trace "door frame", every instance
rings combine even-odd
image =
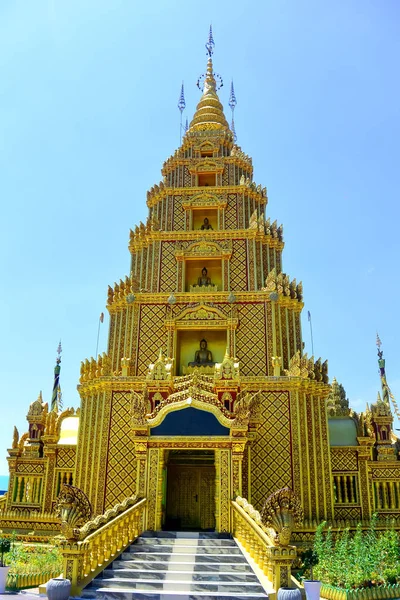
[[[172,438],[161,436],[153,436],[147,439],[146,482],[146,488],[147,506],[145,528],[156,531],[161,529],[163,509],[162,503],[163,497],[163,470],[165,466],[165,450],[174,449],[212,449],[215,453],[215,528],[216,532],[230,532],[230,504],[232,497],[232,476],[231,471],[232,441],[224,436],[211,438],[204,436],[199,436],[195,438],[176,437]]]

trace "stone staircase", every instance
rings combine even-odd
[[[169,532],[145,532],[82,592],[82,597],[103,600],[198,600],[213,599],[236,600],[247,598],[255,600],[264,600],[268,597],[256,576],[235,541],[228,536],[213,533]]]

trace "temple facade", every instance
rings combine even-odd
[[[28,431],[20,437],[16,429],[8,456],[10,477],[8,494],[0,501],[0,528],[42,539],[58,531],[54,505],[63,483],[74,485],[85,493],[96,516],[131,496],[146,498],[145,530],[182,529],[232,531],[230,501],[240,495],[260,511],[269,495],[286,486],[295,492],[304,510],[304,524],[293,534],[293,541],[303,542],[321,519],[336,525],[368,520],[374,512],[394,519],[400,528],[400,465],[382,353],[379,357],[383,395],[360,415],[351,410],[342,387],[335,380],[329,384],[327,362],[304,355],[300,318],[303,307],[303,287],[283,271],[283,229],[268,219],[266,188],[254,181],[252,159],[237,146],[220,102],[210,51],[202,96],[179,148],[162,164],[162,179],[147,192],[148,219],[129,232],[130,274],[108,289],[107,307],[110,317],[107,352],[82,363],[79,386],[81,408],[60,411],[56,402],[49,408],[41,396],[30,405],[27,416]]]

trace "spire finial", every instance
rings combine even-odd
[[[190,131],[209,129],[223,129],[230,130],[224,114],[222,105],[217,94],[218,90],[224,85],[221,76],[213,71],[213,67],[212,56],[215,44],[213,38],[212,27],[210,26],[208,41],[206,45],[208,60],[206,73],[201,75],[197,82],[197,86],[203,93],[193,118],[190,124]]]
[[[229,106],[233,112],[237,104],[237,100],[235,94],[234,88],[233,79],[231,81],[230,93],[229,102]]]
[[[51,410],[57,412],[59,408],[58,401],[59,397],[59,393],[61,393],[61,389],[59,383],[60,374],[61,366],[60,368],[61,360],[61,354],[62,352],[61,339],[57,348],[57,352],[56,365],[54,369],[54,379],[52,396],[51,405]]]
[[[182,141],[182,115],[184,110],[186,106],[186,104],[184,92],[184,83],[182,82],[180,95],[179,98],[178,105],[177,105],[180,112],[180,144]]]
[[[178,105],[177,105],[180,112],[182,113],[186,106],[185,98],[184,93],[184,83],[182,82],[180,95],[179,98]]]
[[[210,24],[208,40],[206,44],[205,45],[207,51],[208,57],[209,55],[210,59],[214,51],[215,43],[213,38],[212,25]]]
[[[229,105],[231,109],[232,115],[231,125],[231,129],[234,139],[235,144],[237,140],[236,130],[235,132],[234,115],[234,111],[237,104],[237,101],[234,89],[233,79],[232,78],[231,83],[229,101]]]

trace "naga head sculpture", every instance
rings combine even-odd
[[[56,515],[61,519],[61,532],[67,540],[74,540],[79,538],[79,527],[83,526],[86,522],[90,520],[92,513],[91,505],[85,493],[78,488],[67,484],[63,484],[55,506]]]
[[[261,518],[263,525],[274,530],[275,534],[274,540],[277,545],[286,546],[289,544],[292,532],[296,526],[300,526],[304,517],[303,509],[298,498],[294,492],[288,488],[284,488],[275,492],[268,497],[261,511]]]

